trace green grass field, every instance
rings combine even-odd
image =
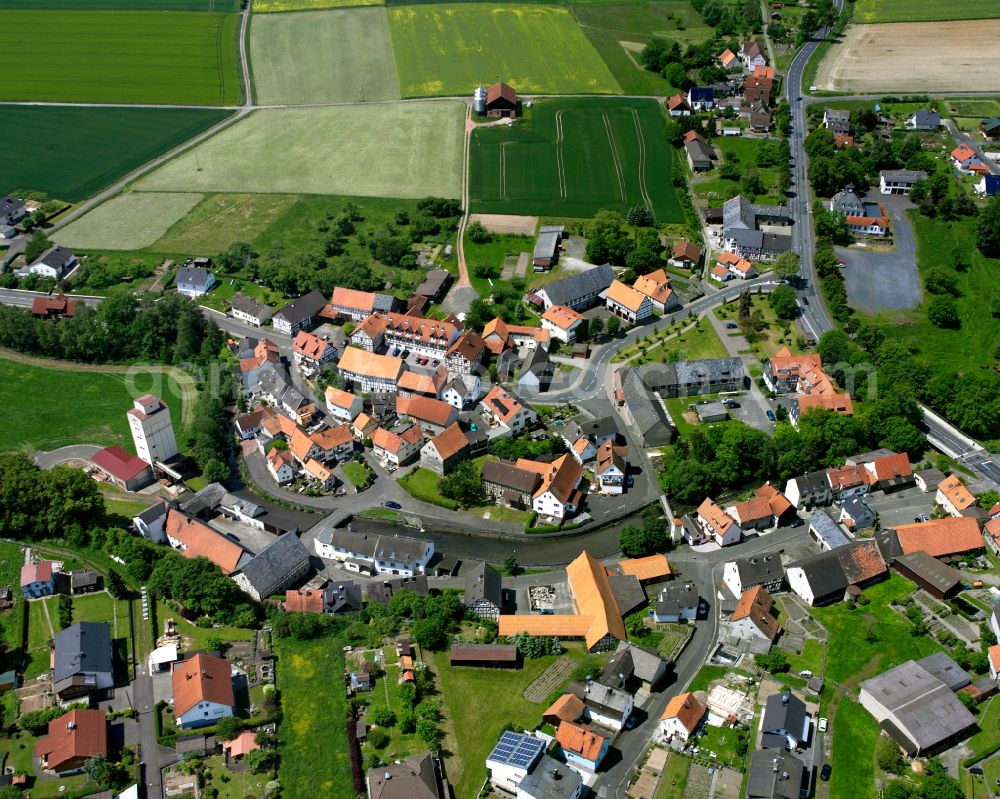
[[[236,11],[239,7],[239,0],[4,0],[2,9],[62,10],[99,11],[209,11],[221,12]]]
[[[833,768],[829,785],[829,796],[833,799],[870,799],[874,794],[874,780],[873,767],[875,743],[879,730],[877,722],[862,706],[853,700],[843,699],[839,704],[833,723],[833,746],[831,756]]]
[[[671,752],[668,756],[666,766],[660,779],[655,799],[684,799],[688,773],[692,761],[684,756]]]
[[[283,720],[278,730],[279,751],[281,755],[279,778],[285,795],[292,797],[321,796],[333,799],[354,799],[345,725],[346,695],[341,677],[343,670],[342,640],[331,635],[317,640],[306,641],[282,640],[277,647],[277,685],[281,693]]]
[[[378,104],[362,106],[303,109],[260,110],[150,174],[138,184],[139,190],[277,193],[340,194],[386,197],[460,196],[464,104],[452,100],[422,104]]]
[[[114,197],[57,232],[53,237],[56,242],[65,246],[86,249],[132,250],[144,248],[154,243],[174,224],[199,203],[204,195],[193,193],[163,193],[130,192]]]
[[[565,93],[608,94],[619,93],[622,89],[566,8],[520,4],[475,4],[403,5],[388,9],[389,22],[401,90],[404,97],[467,95],[481,82],[488,84],[501,80],[511,85],[520,93]]]
[[[267,13],[353,7],[370,6],[378,6],[383,4],[383,0],[253,0],[253,9],[255,13]]]
[[[0,358],[0,407],[4,408],[8,432],[0,441],[0,450],[50,450],[73,444],[119,445],[131,449],[132,441],[125,414],[132,406],[132,398],[149,389],[148,384],[136,393],[139,384],[129,382],[129,375],[87,371],[72,371],[31,366]],[[170,405],[175,428],[180,439],[181,400],[168,392],[159,395]],[[34,403],[43,395],[45,399],[45,414],[40,414]]]
[[[671,153],[663,136],[663,119],[656,103],[651,100],[578,98],[538,101],[527,119],[511,127],[480,128],[473,133],[470,156],[470,205],[474,212],[588,217],[604,207],[625,211],[635,204],[648,204],[661,222],[681,222],[682,214],[670,180]]]
[[[954,370],[973,369],[990,363],[1000,343],[1000,320],[991,316],[991,303],[1000,291],[997,276],[1000,272],[1000,259],[985,258],[975,247],[975,218],[965,218],[952,222],[924,217],[914,210],[909,214],[917,239],[917,261],[921,274],[934,267],[944,267],[955,275],[961,295],[956,301],[962,325],[960,329],[945,329],[934,326],[926,319],[927,306],[933,296],[925,292],[923,302],[917,308],[892,315],[882,314],[875,317],[886,322],[883,329],[887,337],[901,341],[919,357],[931,363],[946,364]],[[957,272],[949,268],[954,264],[956,256],[961,256],[969,266],[967,271]]]
[[[117,103],[235,105],[242,99],[237,72],[236,24],[238,17],[234,14],[185,12],[93,11],[37,11],[15,10],[0,12],[0,24],[5,34],[4,56],[6,64],[31,64],[31,68],[11,69],[0,86],[0,100],[100,102]]]
[[[266,14],[252,20],[250,32],[250,49],[257,102],[261,104],[311,104],[363,100],[399,99],[400,92],[389,32],[386,10],[382,7],[315,11],[292,14]]]
[[[570,6],[571,12],[586,36],[603,58],[625,94],[667,96],[676,90],[660,75],[644,69],[639,62],[639,54],[646,43],[655,36],[680,41],[682,45],[691,42],[699,43],[712,37],[714,31],[705,25],[699,14],[684,0],[665,2],[661,0],[637,0],[633,2],[609,2],[575,4]]]
[[[214,110],[177,109],[113,109],[22,107],[0,107],[0,127],[5,133],[7,157],[4,169],[0,171],[0,194],[24,190],[44,192],[53,197],[72,202],[84,199],[155,157],[173,148],[226,117],[226,112]]]
[[[854,7],[854,21],[858,23],[878,23],[934,21],[995,18],[1000,17],[1000,6],[993,0],[857,0]]]

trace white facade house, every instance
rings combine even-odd
[[[563,342],[568,343],[575,340],[577,330],[584,320],[582,314],[566,306],[560,305],[554,305],[545,311],[541,319],[543,329],[548,330],[551,336]]]
[[[337,419],[348,423],[354,420],[363,409],[363,401],[361,397],[355,394],[331,386],[326,389],[325,395],[326,407],[330,414]]]
[[[177,455],[179,451],[173,429],[169,408],[158,398],[149,393],[134,400],[134,407],[126,413],[137,455],[140,459],[153,466],[158,462],[166,461]]]
[[[489,772],[492,785],[506,795],[512,795],[516,793],[522,781],[532,770],[544,752],[547,741],[527,734],[504,731],[496,746],[486,760],[486,766]]]
[[[273,307],[238,292],[233,295],[231,303],[231,314],[237,320],[255,327],[260,327],[273,316]]]
[[[435,551],[433,542],[409,537],[355,531],[353,523],[345,530],[325,526],[315,535],[315,552],[321,558],[340,561],[348,571],[368,571],[374,575],[385,574],[395,576],[410,577],[423,574]]]
[[[275,448],[268,453],[266,458],[267,468],[272,477],[278,485],[283,485],[294,480],[295,473],[293,465],[293,458],[292,453],[287,450],[280,450]]]
[[[474,374],[458,374],[446,385],[442,392],[441,399],[461,411],[468,405],[475,404],[482,392],[481,378]]]
[[[178,293],[191,298],[196,298],[204,295],[215,285],[216,281],[215,277],[212,273],[201,267],[182,267],[176,273],[175,282]]]
[[[663,740],[668,741],[674,737],[685,744],[697,729],[705,715],[706,709],[695,697],[693,693],[685,693],[672,698],[661,717],[659,728],[659,735]]]

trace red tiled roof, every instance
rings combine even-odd
[[[907,554],[922,550],[934,557],[940,557],[974,551],[982,548],[984,542],[976,519],[963,517],[947,517],[926,522],[902,525],[895,528],[898,540],[903,553]]]
[[[773,641],[781,629],[777,619],[770,612],[774,601],[762,586],[756,586],[743,592],[731,618],[735,622],[747,618],[766,636]]]
[[[406,397],[398,396],[396,403],[396,411],[399,416],[404,416],[442,426],[447,424],[455,410],[453,406],[443,401],[423,396]]]
[[[548,717],[555,717],[564,721],[575,721],[581,717],[584,711],[585,706],[582,700],[574,694],[565,693],[550,706],[543,714],[543,718]]]
[[[341,287],[336,287],[331,295],[330,305],[335,306],[339,306],[360,311],[370,311],[374,308],[375,294],[371,292],[360,291]]]
[[[579,725],[573,722],[562,720],[557,730],[556,740],[562,749],[576,754],[589,761],[594,762],[599,758],[606,740],[604,737],[594,732],[587,727]]]
[[[286,590],[285,607],[286,612],[299,612],[322,613],[324,609],[324,591],[317,589],[302,589],[298,590]]]
[[[92,463],[97,467],[114,478],[126,482],[134,478],[144,470],[149,468],[148,464],[136,456],[125,451],[122,447],[116,445],[108,447],[94,454],[91,459]]]
[[[20,576],[20,585],[23,587],[35,582],[51,582],[53,575],[53,561],[43,560],[38,562],[26,564],[21,567]]]
[[[459,452],[463,449],[468,446],[469,442],[458,423],[454,422],[431,440],[435,448],[442,459],[446,460]]]
[[[187,558],[204,557],[216,564],[226,574],[230,574],[236,569],[244,551],[239,545],[214,530],[204,523],[189,517],[172,507],[168,512],[165,524],[165,531],[169,537],[179,541],[185,546],[182,553]]]
[[[492,85],[487,91],[487,95],[486,100],[488,104],[493,102],[500,97],[512,103],[516,103],[516,91],[510,86],[502,82],[499,82]]]
[[[693,693],[688,692],[673,697],[664,710],[661,719],[667,719],[676,718],[689,733],[693,733],[704,714],[706,709],[696,698]]]
[[[174,664],[172,675],[173,698],[175,717],[179,717],[200,702],[207,701],[231,707],[235,705],[231,666],[228,660],[202,653],[198,653],[188,660]]]
[[[49,770],[60,771],[62,767],[76,765],[70,761],[80,759],[84,760],[97,756],[105,756],[109,755],[107,740],[107,720],[103,711],[92,709],[75,709],[49,722],[47,735],[36,743],[35,754],[43,758]]]

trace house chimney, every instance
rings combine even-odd
[[[781,700],[783,705],[787,705],[789,700],[789,695],[787,694],[782,694],[782,696]]]
[[[785,780],[789,779],[790,774],[786,771],[783,771],[781,775],[781,780]]]

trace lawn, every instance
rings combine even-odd
[[[690,323],[690,319],[683,319],[684,331],[670,338],[680,327],[672,326],[663,331],[645,336],[637,342],[625,348],[613,357],[614,362],[624,361],[645,349],[646,353],[641,355],[630,365],[640,365],[646,363],[661,363],[690,360],[727,357],[728,353],[711,323],[706,320],[701,320],[690,329],[686,329]]]
[[[921,274],[932,268],[943,268],[955,275],[960,295],[956,301],[962,325],[960,329],[945,329],[934,326],[927,319],[927,307],[932,296],[925,293],[923,302],[917,308],[895,314],[879,314],[876,318],[884,322],[883,331],[888,338],[900,341],[920,359],[961,371],[974,369],[991,364],[1000,343],[1000,319],[991,316],[991,304],[1000,292],[1000,259],[985,258],[975,247],[975,217],[949,222],[924,217],[914,210],[910,214],[917,240],[917,260]],[[964,273],[952,270],[957,256],[961,256],[969,268]]]
[[[234,241],[253,241],[265,231],[288,209],[296,205],[300,198],[296,195],[268,194],[213,194],[206,197],[188,213],[173,224],[151,247],[154,251],[169,252],[213,253],[223,251]]]
[[[685,1],[665,3],[660,0],[639,0],[635,2],[593,3],[573,4],[570,10],[584,33],[601,55],[625,94],[667,96],[677,91],[664,77],[642,68],[639,58],[641,50],[650,39],[657,37],[680,41],[683,47],[686,43],[699,43],[713,37],[714,31],[706,26],[698,13]]]
[[[71,203],[84,199],[155,157],[173,148],[226,117],[225,111],[192,109],[60,108],[0,106],[0,127],[5,133],[7,159],[0,176],[0,195],[21,190],[42,192]]]
[[[240,102],[242,93],[237,75],[237,14],[227,13],[142,11],[60,11],[4,10],[0,16],[5,35],[5,64],[30,64],[30,68],[10,69],[0,87],[0,100],[213,105],[234,105]]]
[[[85,371],[73,371],[30,366],[0,357],[0,407],[4,408],[8,432],[0,446],[0,450],[50,450],[72,444],[90,444],[131,446],[132,441],[126,418],[126,411],[132,407],[132,398],[144,392],[134,393],[138,386],[135,379],[130,375]],[[180,432],[181,402],[178,396],[160,394],[170,406],[176,431]],[[44,396],[46,411],[43,416],[38,413],[33,401]]]
[[[339,8],[382,5],[384,0],[253,0],[253,9],[255,13],[268,13],[294,11],[314,10],[332,8]]]
[[[106,592],[99,592],[89,595],[73,597],[73,623],[85,621],[105,621],[109,623],[112,638],[130,638],[129,617],[129,603],[125,601],[115,600]]]
[[[447,760],[446,769],[456,797],[473,797],[485,778],[485,761],[506,724],[532,729],[539,724],[546,705],[529,702],[522,694],[523,690],[556,660],[555,656],[525,660],[523,668],[515,670],[504,670],[451,667],[445,655],[435,655],[425,652],[425,656],[436,675],[446,704],[448,720],[454,732],[457,748]],[[567,654],[582,659],[583,653],[579,645],[567,644]]]
[[[3,9],[66,10],[97,11],[126,11],[130,10],[153,11],[236,11],[239,6],[238,0],[4,0]]]
[[[29,781],[33,780],[33,785],[27,786],[31,792],[24,794],[34,799],[53,799],[67,795],[72,796],[88,795],[98,790],[98,786],[90,783],[85,773],[61,779],[40,779],[29,775]],[[17,731],[0,739],[0,759],[4,760],[5,766],[17,772],[34,775],[33,765],[35,745],[39,739],[21,731]],[[91,790],[84,790],[85,785]]]
[[[372,470],[365,464],[351,461],[342,464],[341,468],[347,478],[356,489],[361,489],[366,486],[373,475]]]
[[[598,53],[584,35],[567,8],[526,4],[470,4],[401,5],[388,9],[390,29],[401,91],[404,97],[467,95],[480,83],[506,82],[523,94],[611,94],[620,92],[621,88]]]
[[[851,699],[843,698],[839,703],[836,715],[833,721],[833,744],[830,761],[834,764],[829,785],[831,799],[868,799],[874,795],[874,780],[873,767],[875,743],[879,731],[877,722],[861,705]]]
[[[43,599],[33,600],[28,603],[28,624],[27,655],[29,660],[23,676],[24,682],[33,679],[50,669],[50,642],[59,630],[57,600],[54,596]]]
[[[775,167],[757,167],[756,162],[757,153],[763,140],[739,137],[717,137],[711,142],[720,155],[719,165],[725,157],[734,161],[740,166],[741,172],[752,169],[758,171],[765,192],[748,197],[752,202],[776,203],[780,200],[777,189],[777,175]],[[707,203],[708,207],[721,207],[725,201],[740,194],[744,194],[740,180],[728,180],[717,176],[717,170],[697,176],[692,183],[693,190],[698,197]]]
[[[791,672],[812,671],[815,676],[823,673],[824,647],[820,641],[811,638],[805,640],[802,653],[798,655],[786,652]]]
[[[710,684],[715,681],[724,678],[731,671],[723,666],[704,665],[697,673],[688,686],[686,690],[690,692],[703,691],[708,691]]]
[[[692,760],[672,752],[668,756],[666,765],[660,779],[655,799],[684,799],[688,773]]]
[[[365,106],[260,110],[163,166],[140,182],[138,188],[147,191],[184,191],[338,194],[390,197],[459,196],[462,171],[462,123],[467,106],[454,100],[420,104],[385,104]]]
[[[175,621],[179,634],[183,639],[187,650],[207,649],[207,642],[209,638],[217,637],[225,641],[235,641],[252,640],[255,634],[254,630],[234,627],[205,628],[199,627],[183,618],[180,613],[173,610],[162,600],[157,600],[156,619],[158,628],[155,632],[154,638],[163,634],[165,621],[170,618]]]
[[[440,485],[441,477],[428,469],[421,467],[417,467],[399,479],[399,485],[415,498],[430,503],[456,511],[460,504],[444,497],[440,494]]]
[[[742,730],[726,726],[717,727],[705,724],[704,735],[697,740],[700,755],[710,757],[709,752],[714,752],[716,760],[721,764],[742,772],[744,768],[744,757],[737,754],[736,746]]]
[[[133,517],[149,507],[149,503],[137,502],[121,499],[116,499],[105,495],[104,499],[106,511],[108,515],[116,515],[130,521]]]
[[[242,799],[266,795],[265,787],[270,778],[268,774],[255,774],[248,770],[235,772],[226,768],[224,756],[216,755],[203,761],[209,772],[209,784],[218,791],[218,799]]]
[[[970,759],[977,757],[984,757],[996,751],[997,745],[1000,741],[1000,703],[995,698],[990,700],[978,721],[980,730],[967,741],[967,745],[970,751]]]
[[[788,347],[791,352],[798,353],[802,351],[798,344],[799,334],[794,321],[779,320],[771,307],[767,294],[754,294],[751,298],[751,313],[759,312],[766,326],[758,332],[759,340],[751,346],[756,354],[763,359],[771,358],[781,347]],[[712,312],[723,323],[738,321],[738,302],[734,301],[718,307]],[[740,330],[730,330],[729,333],[742,335]]]
[[[293,14],[263,15],[253,19],[250,30],[250,48],[257,102],[263,104],[309,104],[364,100],[399,99],[400,93],[385,8],[379,7],[304,12]]]
[[[345,722],[346,696],[342,678],[343,668],[342,640],[332,635],[315,640],[299,641],[284,639],[277,644],[277,686],[281,694],[283,720],[278,730],[278,742],[281,758],[278,776],[285,795],[290,797],[323,796],[332,799],[354,799]]]
[[[388,708],[399,718],[403,707],[398,692],[399,684],[398,680],[400,672],[394,646],[385,646],[383,652],[386,676],[376,678],[373,690],[363,696],[369,702],[369,708]],[[427,748],[417,733],[403,734],[397,725],[387,729],[391,737],[390,743],[382,750],[382,754],[392,753],[394,759],[403,759],[411,755],[423,753]],[[369,744],[363,748],[375,751]]]
[[[176,222],[182,218],[201,201],[202,195],[194,193],[172,193],[128,192],[114,197],[57,232],[53,237],[57,243],[74,248],[124,250],[141,249],[154,243]]]
[[[856,0],[853,18],[856,23],[877,23],[935,21],[970,19],[983,19],[1000,17],[1000,6],[993,0],[904,0]]]
[[[20,623],[21,615],[21,607],[24,602],[17,587],[20,583],[20,570],[24,560],[20,546],[16,544],[0,541],[0,585],[7,585],[14,588],[14,599],[15,603],[13,608],[0,614],[0,639],[7,647],[9,651],[15,651],[19,649],[22,643]]]
[[[812,609],[813,614],[829,632],[826,678],[837,683],[848,681],[854,685],[870,677],[883,672],[909,659],[918,659],[940,650],[940,646],[928,637],[910,635],[911,624],[887,605],[890,600],[904,596],[915,587],[899,575],[892,575],[890,579],[864,589],[863,593],[870,601],[869,605],[858,606],[852,611],[846,603]],[[858,632],[870,624],[875,632],[876,640],[870,643]]]
[[[470,156],[470,204],[473,212],[588,217],[605,207],[625,211],[636,203],[651,206],[659,222],[682,221],[682,214],[670,180],[671,152],[663,136],[664,121],[659,107],[653,100],[627,99],[576,98],[539,100],[526,117],[512,127],[479,128],[473,133]]]

